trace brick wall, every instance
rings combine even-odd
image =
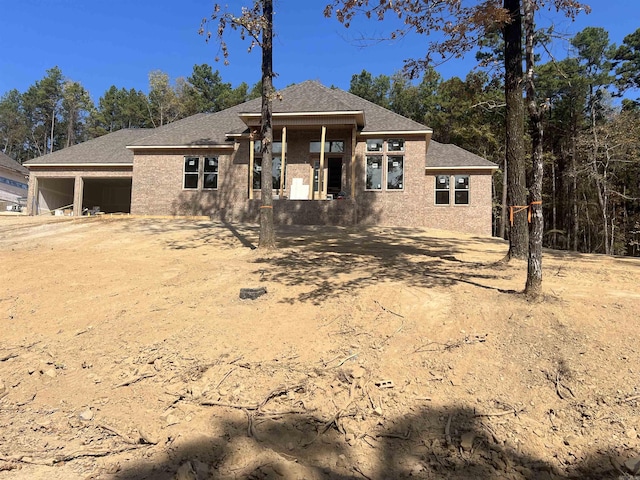
[[[294,178],[302,178],[304,185],[310,185],[313,160],[320,155],[309,153],[309,141],[320,140],[320,130],[288,130],[287,138],[286,180],[283,200],[274,200],[274,219],[281,224],[327,224],[338,225],[371,224],[396,226],[437,228],[491,236],[491,173],[467,171],[445,172],[437,173],[470,174],[470,205],[435,205],[435,174],[425,174],[425,136],[405,137],[403,190],[387,190],[383,176],[383,189],[379,191],[365,191],[365,171],[366,141],[359,141],[356,147],[356,196],[347,200],[305,201],[288,200],[291,184]],[[217,220],[243,222],[257,222],[260,200],[260,190],[253,190],[254,200],[249,200],[249,141],[239,142],[235,152],[208,150],[136,151],[133,169],[132,213],[156,215],[207,215]],[[219,156],[218,190],[189,190],[183,188],[184,156]],[[344,140],[346,150],[343,154],[342,189],[351,194],[351,130],[336,128],[327,132],[327,140]],[[280,130],[275,130],[274,135],[276,141],[280,140]]]

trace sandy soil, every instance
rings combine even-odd
[[[278,229],[279,251],[266,255],[251,247],[257,243],[257,228],[193,220],[0,217],[0,479],[297,479],[453,478],[457,479],[632,478],[633,460],[640,455],[640,260],[545,251],[543,302],[530,303],[520,294],[526,275],[525,263],[499,264],[508,247],[500,240],[418,229],[289,227]],[[242,287],[266,287],[268,294],[252,301],[238,298]]]

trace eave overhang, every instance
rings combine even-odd
[[[496,165],[492,166],[476,166],[470,165],[468,166],[429,166],[425,167],[425,171],[460,171],[481,170],[497,170],[500,168]]]
[[[53,167],[58,168],[63,167],[67,168],[90,167],[108,167],[113,168],[132,167],[134,163],[28,163],[30,164],[25,164],[27,168],[38,167],[38,168],[47,167]]]
[[[126,146],[127,149],[132,150],[170,150],[193,149],[191,150],[200,149],[228,149],[232,150],[236,147],[232,144],[190,144],[188,145],[140,145]]]
[[[278,112],[272,114],[274,125],[285,126],[288,121],[293,121],[299,125],[303,123],[302,121],[308,119],[310,125],[317,125],[322,124],[322,118],[331,118],[333,122],[348,125],[354,125],[361,129],[365,124],[365,118],[364,111],[360,110],[353,111],[330,111],[308,112]],[[255,127],[260,125],[261,121],[261,113],[249,112],[244,112],[239,114],[239,118],[249,127]]]

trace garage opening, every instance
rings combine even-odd
[[[74,178],[38,178],[38,193],[36,210],[36,214],[51,212],[58,209],[65,209],[72,208],[74,200]]]
[[[106,213],[130,213],[131,207],[132,178],[84,178],[82,209],[84,211],[98,211]]]

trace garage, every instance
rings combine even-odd
[[[27,213],[35,215],[62,210],[64,214],[79,216],[84,214],[97,212],[110,213],[131,213],[133,165],[133,152],[125,147],[133,142],[150,134],[147,129],[124,129],[24,162],[30,173]]]
[[[38,181],[38,192],[35,211],[36,214],[44,214],[48,212],[52,212],[59,209],[72,209],[74,201],[74,188],[75,178],[40,178]]]
[[[34,209],[34,214],[44,214],[58,210],[63,210],[65,214],[79,215],[99,212],[108,213],[130,213],[131,207],[131,198],[132,180],[131,176],[119,177],[87,177],[77,176],[64,178],[58,177],[37,176],[37,200]]]
[[[98,211],[108,213],[130,213],[131,207],[131,200],[132,178],[83,178],[83,185],[82,211]]]

